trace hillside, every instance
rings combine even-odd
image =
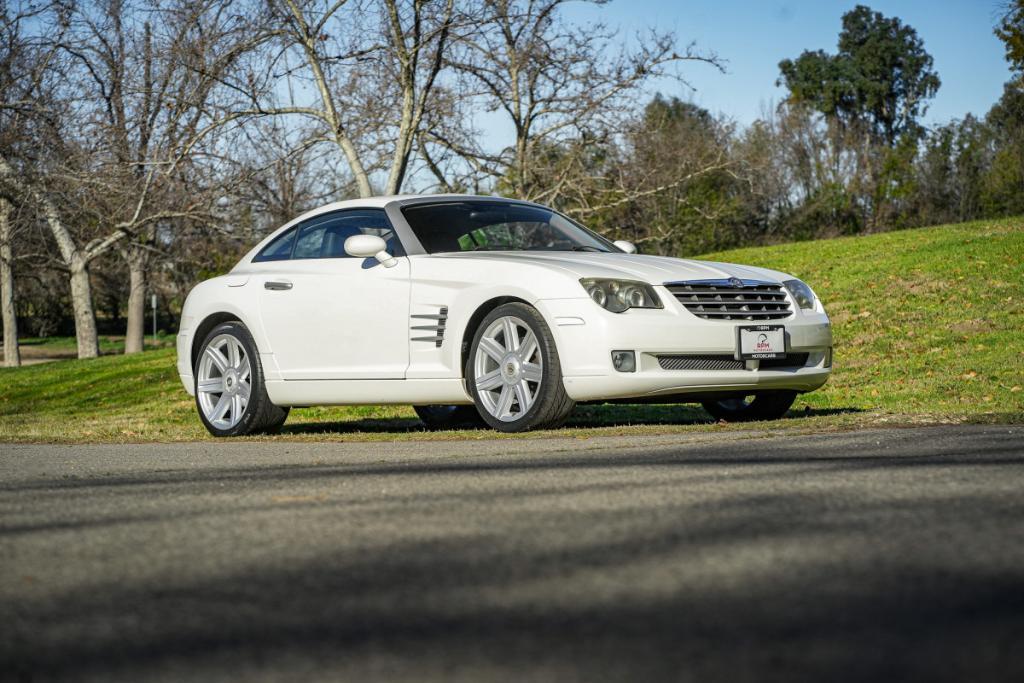
[[[772,267],[805,279],[823,299],[833,320],[836,343],[835,372],[826,388],[797,400],[796,413],[809,416],[775,423],[772,428],[817,428],[881,422],[963,421],[1024,421],[1024,219],[1016,218],[716,253],[703,258]],[[131,357],[109,356],[89,361],[65,361],[16,369],[0,369],[0,441],[169,440],[206,438],[188,396],[181,389],[175,373],[173,351],[166,349]],[[288,422],[287,434],[309,438],[395,438],[424,436],[408,407],[361,407],[296,410]],[[585,435],[592,426],[603,432],[712,429],[701,411],[675,407],[581,407],[562,435]],[[462,434],[479,439],[481,431]]]
[[[776,268],[806,280],[822,299],[833,322],[836,348],[836,370],[825,389],[806,398],[816,407],[878,409],[900,413],[956,416],[983,413],[1021,415],[1024,407],[1024,219],[1015,218],[723,252],[705,258]]]

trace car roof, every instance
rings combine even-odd
[[[303,214],[302,218],[307,218],[321,213],[348,208],[382,208],[392,203],[404,204],[439,201],[473,200],[488,201],[501,201],[521,203],[531,203],[516,199],[497,196],[493,196],[449,193],[451,194],[419,194],[385,195],[345,200],[324,205]]]
[[[303,221],[338,210],[367,208],[382,209],[392,205],[403,206],[413,204],[422,204],[438,202],[465,201],[494,201],[539,206],[531,202],[506,197],[450,193],[448,194],[418,194],[386,195],[345,200],[331,203],[309,210],[269,233],[247,253],[236,266],[249,263],[254,255],[284,232]],[[404,244],[407,240],[418,244],[418,239],[413,235],[401,235]]]

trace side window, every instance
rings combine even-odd
[[[320,258],[325,235],[332,221],[332,215],[328,215],[315,217],[300,224],[300,229],[292,258],[297,259]]]
[[[293,243],[297,232],[297,228],[293,227],[280,235],[272,241],[257,254],[252,260],[254,262],[261,262],[287,260],[291,258]]]
[[[348,237],[361,234],[377,235],[386,241],[388,250],[392,255],[401,256],[404,252],[383,210],[379,209],[355,209],[344,211],[340,211],[313,218],[301,224],[293,256],[296,259],[323,258],[347,258],[344,248],[344,244]]]

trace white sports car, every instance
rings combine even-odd
[[[831,328],[821,302],[806,284],[783,273],[755,267],[640,255],[628,241],[612,243],[552,209],[525,201],[458,195],[382,197],[339,202],[306,213],[267,236],[227,274],[198,284],[185,301],[177,343],[179,374],[186,390],[195,396],[201,422],[218,437],[280,428],[292,406],[343,404],[412,404],[428,427],[450,427],[482,422],[504,432],[559,425],[579,402],[700,402],[714,417],[732,421],[779,418],[799,394],[823,386],[831,371]]]

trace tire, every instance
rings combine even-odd
[[[795,401],[798,392],[788,391],[779,391],[775,392],[762,392],[753,395],[753,401],[748,397],[707,401],[702,402],[703,408],[715,418],[729,422],[745,422],[775,420],[784,416]]]
[[[473,399],[480,417],[491,427],[502,432],[518,432],[559,426],[574,408],[575,402],[565,393],[557,350],[549,328],[537,310],[523,303],[509,303],[497,307],[484,318],[475,332],[465,370],[468,390]]]
[[[193,369],[196,405],[201,420],[208,431],[215,437],[228,437],[273,431],[281,427],[287,418],[289,410],[274,405],[267,395],[262,367],[256,345],[250,333],[242,323],[233,321],[218,325],[205,338]]]
[[[427,428],[433,430],[444,430],[482,427],[486,425],[474,405],[424,405],[413,407],[417,415]]]

